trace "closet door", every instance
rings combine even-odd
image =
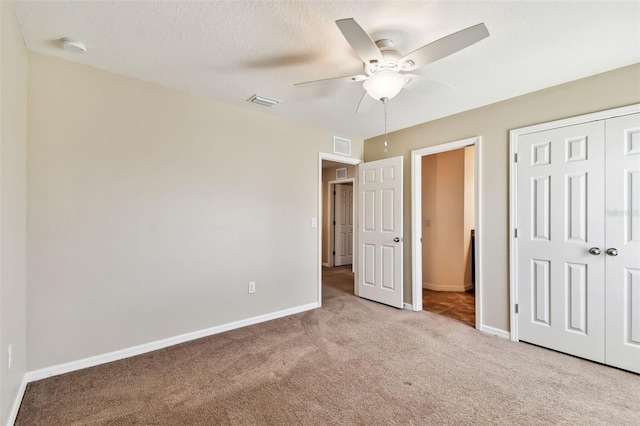
[[[640,373],[640,113],[606,120],[606,208],[605,212],[606,242],[605,254],[606,282],[606,364]]]
[[[519,313],[518,318],[518,335],[520,340],[601,362],[605,360],[604,260],[604,121],[586,123],[522,135],[518,137],[517,186],[517,271]]]

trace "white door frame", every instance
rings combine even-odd
[[[322,248],[323,216],[323,198],[322,163],[325,160],[350,165],[359,165],[363,160],[346,157],[339,155],[320,152],[318,158],[318,194],[317,217],[318,230],[317,237],[318,241],[317,260],[317,292],[318,298],[317,303],[318,307],[322,307]],[[357,220],[357,206],[354,202],[354,216]],[[357,257],[357,252],[354,248],[354,257],[353,261],[355,265]],[[357,191],[357,181],[353,180],[354,192]],[[357,247],[357,237],[354,233],[354,247]],[[358,225],[354,220],[354,228]]]
[[[422,221],[422,157],[463,148],[470,146],[475,146],[474,194],[475,200],[474,214],[475,226],[475,300],[476,320],[475,329],[482,330],[482,273],[481,240],[482,236],[481,227],[481,213],[482,209],[481,184],[481,136],[473,137],[411,151],[411,172],[412,236],[412,309],[417,312],[422,310]]]
[[[589,114],[543,123],[511,130],[510,137],[509,172],[510,176],[509,185],[509,248],[510,270],[509,284],[510,296],[510,339],[513,341],[519,341],[518,334],[518,316],[516,312],[516,304],[518,303],[517,282],[517,243],[515,231],[517,227],[517,164],[516,160],[518,139],[520,135],[600,120],[604,120],[616,117],[640,112],[640,104],[636,104],[629,106],[607,110]]]
[[[334,180],[328,182],[328,186],[330,194],[329,201],[329,207],[328,211],[332,213],[332,209],[334,206],[334,197],[331,197],[332,187],[335,192],[335,184],[353,183],[353,189],[355,189],[355,178],[344,178],[346,179]],[[335,235],[335,226],[332,226],[332,230],[329,233],[329,243],[330,247],[334,247]],[[334,255],[329,258],[328,266],[333,268],[334,264]],[[355,224],[355,206],[352,210],[352,223]],[[355,192],[352,196],[352,206],[354,206],[355,198]],[[353,266],[356,263],[352,263],[352,271],[356,272]],[[354,240],[355,238],[355,231],[354,233]]]

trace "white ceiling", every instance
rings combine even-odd
[[[337,19],[354,18],[374,39],[389,38],[405,53],[451,33],[481,22],[486,23],[490,37],[462,51],[422,68],[420,74],[457,88],[427,84],[420,90],[404,90],[388,104],[389,132],[605,71],[640,62],[640,1],[374,1],[301,1],[17,1],[15,11],[28,49],[211,98],[226,103],[330,129],[340,136],[368,138],[384,133],[382,104],[378,104],[366,115],[356,115],[355,111],[363,91],[361,83],[345,83],[317,88],[294,88],[293,83],[362,73],[361,62],[345,40],[335,24]],[[59,41],[64,36],[86,42],[88,53],[81,55],[62,50]],[[267,108],[245,102],[255,93],[284,101],[276,107]]]

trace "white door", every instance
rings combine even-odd
[[[605,361],[604,250],[604,122],[600,121],[538,132],[520,136],[518,143],[517,221],[518,291],[518,334],[520,340],[601,362]]]
[[[334,205],[334,245],[335,251],[334,262],[334,266],[339,266],[352,264],[353,250],[353,184],[335,184],[334,189],[335,198]]]
[[[606,120],[606,193],[606,246],[602,249],[605,259],[606,279],[606,363],[621,368],[640,373],[640,113]]]
[[[403,157],[395,157],[366,163],[359,165],[358,196],[358,242],[359,246],[358,257],[358,273],[357,286],[358,296],[403,309],[403,273],[402,269],[403,249],[402,209],[403,205]]]

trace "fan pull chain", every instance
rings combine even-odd
[[[384,107],[384,134],[385,132],[384,139],[384,153],[388,152],[387,131],[387,106],[388,98],[383,98],[380,100],[382,100]]]

